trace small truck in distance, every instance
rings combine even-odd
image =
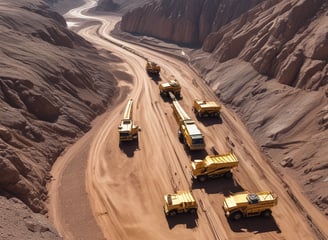
[[[204,182],[209,178],[215,178],[223,176],[227,178],[231,178],[232,176],[232,171],[231,173],[232,168],[237,167],[239,162],[234,153],[226,153],[228,154],[218,155],[209,155],[204,158],[206,159],[200,160],[194,160],[191,164],[191,171],[193,180],[196,179],[200,182]]]
[[[238,220],[244,217],[258,216],[260,215],[266,217],[270,217],[272,212],[271,208],[277,205],[278,199],[277,195],[275,193],[267,191],[253,193],[246,191],[244,192],[236,193],[229,196],[225,198],[223,207],[226,216],[230,219],[234,220]]]
[[[198,206],[193,195],[191,191],[177,191],[177,193],[175,194],[168,194],[164,196],[164,211],[167,216],[174,216],[178,213],[186,213],[186,212],[194,214],[197,210]]]
[[[147,61],[146,66],[146,70],[148,74],[149,75],[159,75],[161,69],[159,65],[154,62]]]
[[[220,113],[221,107],[217,102],[213,101],[207,101],[198,99],[194,99],[193,106],[192,108],[197,118],[206,117],[219,117]]]

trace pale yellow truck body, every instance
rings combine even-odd
[[[191,191],[177,191],[177,193],[175,194],[168,194],[164,196],[164,211],[166,215],[173,216],[179,213],[189,212],[190,213],[196,213],[198,206],[196,201]]]
[[[170,92],[174,94],[177,98],[180,98],[181,96],[181,86],[179,82],[175,79],[165,83],[161,83],[159,86],[160,93],[163,97],[164,96],[168,97]]]
[[[178,131],[180,141],[181,141],[187,146],[188,150],[201,150],[205,149],[205,143],[203,134],[201,132],[194,121],[190,118],[181,106],[177,100],[173,100],[172,103],[172,107],[174,115],[176,120],[179,125],[179,133]]]
[[[246,191],[244,192],[237,193],[225,198],[223,208],[227,217],[233,220],[238,220],[243,217],[248,217],[261,215],[267,217],[271,216],[271,208],[277,205],[278,202],[278,198],[276,194],[272,192],[266,191],[253,193]]]
[[[138,134],[139,128],[136,124],[135,126],[133,119],[132,121],[133,111],[133,100],[131,99],[129,99],[124,112],[123,119],[122,119],[118,128],[119,130],[119,140],[122,141],[130,141],[135,139],[138,138]]]
[[[194,160],[191,164],[191,168],[192,178],[202,182],[206,181],[209,178],[215,178],[223,176],[228,178],[232,177],[232,173],[231,170],[236,167],[237,167],[239,162],[237,158],[234,153],[226,153],[228,154],[218,155],[209,155],[204,158],[206,159],[200,160]]]
[[[148,61],[147,60],[146,66],[146,70],[149,75],[159,75],[161,69],[159,65],[154,62]]]
[[[206,117],[218,117],[220,114],[221,107],[217,102],[213,101],[208,101],[196,99],[194,99],[193,108],[192,108],[197,118]]]

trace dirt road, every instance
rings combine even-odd
[[[191,104],[195,97],[215,100],[216,96],[212,92],[187,65],[171,57],[113,39],[109,36],[109,32],[120,18],[116,16],[84,16],[86,10],[94,5],[95,1],[90,1],[85,5],[68,13],[66,17],[77,32],[96,46],[102,53],[111,52],[124,61],[109,60],[109,64],[116,67],[116,74],[119,78],[120,91],[113,107],[94,121],[92,130],[69,149],[63,155],[56,163],[52,172],[54,179],[50,187],[50,215],[59,232],[67,239],[172,239],[315,239],[319,238],[310,226],[309,221],[287,192],[285,184],[273,170],[259,150],[240,120],[230,111],[223,106],[222,113],[222,122],[213,120],[200,122],[194,116],[191,110]],[[207,150],[189,154],[178,140],[177,134],[178,126],[173,116],[170,103],[163,100],[159,95],[158,84],[174,78],[178,79],[183,87],[181,105],[196,122],[205,137]],[[223,198],[232,192],[243,191],[273,190],[279,197],[278,206],[273,209],[273,217],[268,219],[254,218],[233,222],[228,222],[222,210]],[[241,162],[232,179],[217,179],[203,184],[193,183],[190,178],[190,164],[192,160],[202,158],[211,153],[212,146],[220,153],[228,152],[232,148]],[[181,215],[174,218],[166,218],[163,212],[163,195],[170,192],[191,188],[200,206],[197,216]],[[134,119],[141,128],[138,141],[119,145],[117,126],[121,120],[126,103],[131,97],[134,101]],[[145,70],[145,57],[158,63],[162,68],[160,82],[150,79]],[[315,209],[310,218],[323,219],[323,227],[326,220]],[[300,192],[296,185],[291,184],[293,192]],[[312,205],[305,200],[302,204],[312,209]],[[78,24],[87,21],[93,22],[86,25]],[[228,136],[230,144],[226,140]]]

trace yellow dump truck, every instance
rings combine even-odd
[[[198,99],[194,99],[193,106],[192,108],[197,118],[206,117],[218,117],[220,114],[221,107],[217,102],[213,101],[207,101]]]
[[[192,213],[196,213],[198,206],[193,195],[191,191],[177,191],[177,193],[175,194],[168,194],[164,196],[164,211],[166,215],[173,216],[177,214],[178,213],[187,213],[185,212]]]
[[[271,208],[277,205],[278,199],[277,195],[275,193],[267,191],[254,193],[246,191],[244,192],[236,193],[226,198],[225,198],[223,207],[226,216],[230,219],[234,220],[238,220],[244,217],[258,216],[260,215],[266,217],[270,217],[272,212]]]
[[[159,75],[161,69],[159,65],[157,63],[149,61],[147,61],[146,66],[146,72],[150,75]]]
[[[118,128],[119,130],[119,140],[122,141],[130,141],[137,138],[138,136],[139,127],[136,125],[134,123],[132,119],[133,111],[133,100],[131,99],[129,99],[124,112],[123,119],[122,119]]]
[[[200,160],[194,160],[191,164],[191,168],[192,178],[202,182],[206,181],[209,178],[215,178],[223,176],[229,178],[233,177],[232,176],[232,171],[231,173],[232,168],[237,167],[239,162],[234,153],[226,153],[228,154],[218,155],[209,155],[204,158],[206,159]]]
[[[172,107],[174,115],[176,120],[179,125],[179,129],[178,134],[180,141],[184,143],[188,149],[189,150],[201,150],[205,149],[205,143],[203,135],[199,129],[198,128],[196,124],[187,114],[176,99],[175,98],[172,102]]]
[[[181,86],[177,79],[175,79],[165,83],[161,83],[159,86],[160,94],[165,97],[168,97],[170,92],[174,94],[177,98],[180,98],[181,96]]]

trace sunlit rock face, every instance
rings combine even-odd
[[[217,30],[222,26],[238,17],[243,13],[250,9],[263,0],[240,1],[236,0],[164,0],[159,3],[149,4],[143,7],[138,8],[129,12],[122,17],[121,28],[123,31],[151,36],[181,44],[194,45],[200,45],[208,35],[210,33]]]

